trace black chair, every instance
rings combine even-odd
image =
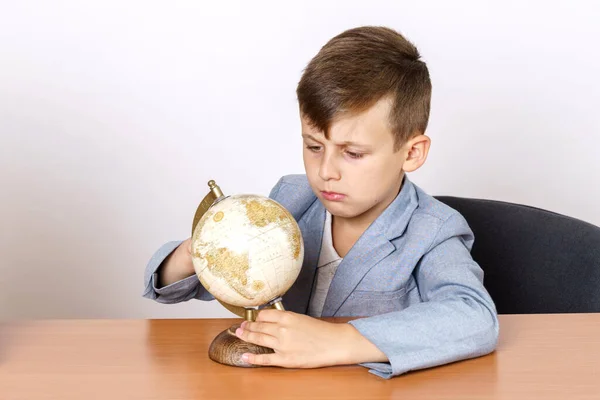
[[[484,284],[495,302],[499,314],[571,313],[600,312],[600,228],[577,219],[533,207],[498,201],[442,196],[435,197],[461,213],[465,218],[473,231],[475,238],[472,255],[485,272]]]

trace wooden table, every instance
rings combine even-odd
[[[484,357],[412,373],[386,380],[376,377],[360,366],[336,367],[311,370],[292,370],[276,368],[245,369],[223,366],[208,359],[207,348],[214,336],[238,320],[222,319],[173,320],[58,320],[13,322],[0,324],[0,400],[75,399],[279,399],[474,399],[600,399],[600,314],[572,314],[568,315],[501,315],[501,337],[497,352]]]

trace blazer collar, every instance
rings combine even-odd
[[[418,200],[416,187],[405,174],[401,189],[399,193],[392,203],[385,209],[367,230],[373,229],[379,232],[389,240],[402,236],[405,231],[412,216],[418,205]]]

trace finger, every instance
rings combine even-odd
[[[274,309],[262,309],[258,314],[256,321],[263,322],[270,322],[274,323],[282,321],[281,320],[285,315],[286,311],[282,311]]]
[[[260,346],[272,348],[276,345],[276,339],[269,335],[262,333],[253,332],[240,328],[238,328],[235,333],[237,337],[249,343],[252,343]]]
[[[268,366],[281,366],[281,361],[279,356],[277,353],[267,354],[262,354],[244,353],[242,356],[242,360],[247,363],[255,365]]]
[[[243,330],[247,330],[251,332],[263,333],[272,336],[277,336],[278,332],[278,324],[270,322],[254,322],[244,321],[241,327]]]

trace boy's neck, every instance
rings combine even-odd
[[[334,247],[338,250],[338,254],[343,257],[342,253],[346,253],[367,229],[396,198],[400,192],[404,184],[404,176],[401,181],[400,186],[393,197],[386,202],[380,203],[378,207],[375,207],[360,215],[350,218],[339,217],[332,214],[332,235],[334,243]]]

